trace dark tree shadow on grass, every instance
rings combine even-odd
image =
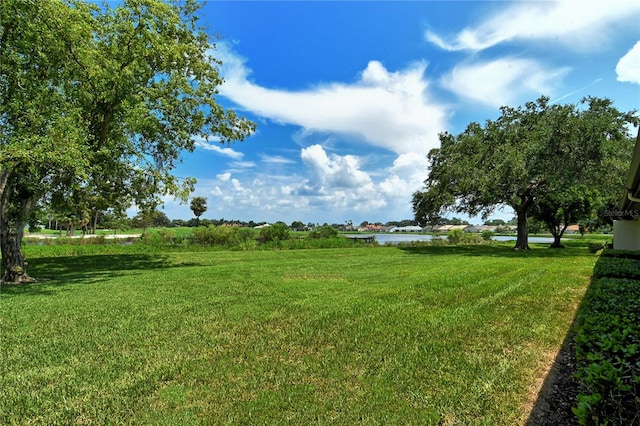
[[[456,255],[486,257],[519,258],[551,258],[555,257],[560,258],[583,256],[588,252],[588,242],[584,241],[566,243],[567,248],[561,249],[549,248],[549,244],[530,244],[531,250],[523,251],[514,250],[511,244],[502,243],[489,245],[449,245],[435,246],[427,245],[405,246],[398,246],[399,249],[409,254],[434,256],[445,255]]]
[[[34,283],[14,285],[2,284],[1,289],[3,296],[34,295],[52,294],[62,286],[71,285],[88,285],[106,281],[121,275],[130,275],[136,271],[140,274],[146,271],[188,266],[196,266],[192,264],[178,264],[172,263],[167,255],[159,254],[116,254],[112,255],[89,255],[35,258],[29,259],[29,274],[38,280]]]
[[[577,404],[577,396],[579,392],[579,384],[573,376],[577,370],[574,341],[576,317],[566,335],[560,349],[545,376],[544,381],[533,404],[526,426],[579,426],[578,418],[573,414],[572,410]]]

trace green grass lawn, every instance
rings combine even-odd
[[[25,286],[3,286],[0,295],[0,424],[382,424],[511,425],[524,423],[544,370],[560,346],[587,287],[596,257],[578,243],[562,251],[536,247],[529,253],[512,252],[508,245],[482,246],[399,248],[389,247],[318,250],[136,253],[132,247],[121,247],[122,253],[58,257],[38,257],[40,247],[26,247],[31,274],[49,280]]]

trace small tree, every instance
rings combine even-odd
[[[207,209],[207,201],[205,197],[197,196],[199,197],[193,197],[191,201],[190,207],[196,217],[196,226],[199,226],[200,221],[200,217]]]
[[[286,224],[282,222],[278,222],[276,223],[260,229],[260,238],[265,242],[277,241],[281,241],[289,239],[289,230]]]
[[[165,213],[161,211],[156,211],[156,214],[154,218],[153,225],[155,227],[170,227],[171,225],[171,221]]]
[[[338,231],[335,227],[328,225],[324,225],[315,229],[309,233],[309,237],[315,239],[328,238],[332,238],[338,236]]]
[[[295,231],[303,231],[305,228],[305,226],[303,222],[299,221],[293,221],[290,227]]]
[[[536,205],[532,211],[532,216],[545,224],[555,239],[550,248],[563,248],[561,241],[563,235],[569,225],[585,218],[592,214],[595,199],[591,191],[586,187],[574,186],[549,195],[536,203]]]

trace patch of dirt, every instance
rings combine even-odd
[[[574,334],[569,333],[549,370],[536,400],[533,406],[526,426],[580,426],[576,417],[571,410],[577,404],[578,382],[572,377],[576,370],[576,364],[574,344],[573,340]]]

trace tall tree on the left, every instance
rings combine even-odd
[[[23,232],[33,205],[44,200],[52,201],[70,196],[84,200],[93,200],[106,208],[125,199],[144,205],[156,204],[161,195],[174,195],[186,200],[195,180],[180,181],[170,173],[179,160],[182,152],[195,150],[194,138],[214,137],[222,143],[245,139],[256,128],[253,123],[220,106],[216,101],[217,87],[224,81],[218,74],[219,62],[209,56],[215,48],[204,31],[196,26],[198,5],[194,0],[171,3],[155,0],[126,0],[114,6],[107,3],[100,7],[75,0],[3,0],[0,9],[0,246],[2,258],[2,281],[14,283],[30,281],[21,249]]]

